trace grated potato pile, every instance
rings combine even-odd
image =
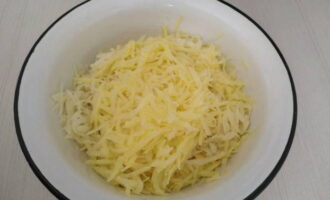
[[[219,177],[219,167],[225,165],[230,157],[237,151],[243,138],[248,132],[252,107],[251,102],[244,91],[244,83],[237,79],[235,72],[215,45],[203,42],[199,36],[192,35],[178,31],[171,34],[164,26],[162,35],[155,37],[142,37],[135,41],[131,40],[123,46],[119,46],[97,56],[97,60],[87,71],[75,76],[72,88],[54,95],[54,99],[59,108],[61,119],[68,138],[75,140],[87,156],[87,164],[108,182],[125,190],[127,194],[152,194],[161,195],[180,190],[202,180],[213,180]]]

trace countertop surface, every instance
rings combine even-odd
[[[296,87],[298,99],[298,120],[295,139],[288,157],[281,170],[268,187],[258,196],[257,200],[330,200],[330,78],[330,0],[229,0],[228,2],[234,5],[249,15],[263,27],[275,41],[281,50],[290,68]],[[18,75],[25,57],[40,34],[56,19],[63,13],[82,1],[78,0],[0,0],[0,200],[51,200],[56,199],[41,183],[32,172],[20,149],[15,132],[13,116],[13,107],[14,91]]]

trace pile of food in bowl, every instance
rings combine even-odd
[[[241,143],[249,131],[252,102],[244,90],[245,84],[237,78],[235,68],[220,51],[217,45],[205,42],[198,36],[180,31],[176,28],[172,32],[164,25],[162,35],[150,37],[144,36],[137,40],[132,40],[123,45],[119,45],[104,53],[97,55],[97,60],[85,71],[77,73],[74,78],[72,88],[60,92],[53,97],[58,107],[62,122],[68,138],[73,139],[87,155],[87,164],[108,182],[125,190],[127,194],[152,194],[161,195],[180,190],[201,181],[216,180],[221,172],[220,167],[225,165],[228,161],[239,149]]]

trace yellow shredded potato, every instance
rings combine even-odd
[[[203,180],[213,180],[219,177],[219,167],[224,166],[232,155],[237,152],[243,137],[248,133],[252,108],[251,102],[244,91],[244,83],[238,80],[235,71],[215,45],[206,43],[198,36],[192,35],[179,31],[171,33],[163,26],[163,35],[155,37],[142,37],[135,41],[130,41],[126,44],[112,49],[108,52],[99,54],[96,62],[92,64],[88,70],[75,76],[72,88],[54,95],[54,99],[59,108],[61,119],[68,138],[75,140],[87,156],[87,164],[108,182],[125,190],[127,194],[151,194],[162,195],[179,190]]]

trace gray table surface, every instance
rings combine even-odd
[[[298,122],[295,139],[290,153],[283,167],[273,181],[257,199],[262,200],[326,200],[330,199],[330,107],[330,0],[230,0],[230,2],[245,12],[253,18],[266,30],[279,46],[289,65],[295,82],[298,98]],[[57,17],[83,0],[0,0],[0,200],[51,200],[55,198],[39,181],[32,172],[22,154],[16,137],[13,118],[13,96],[17,78],[23,61],[29,50],[37,38]]]

